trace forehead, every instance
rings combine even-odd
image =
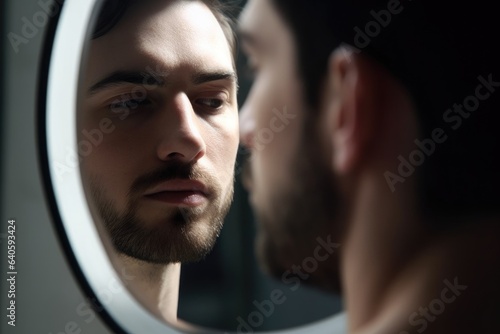
[[[131,6],[120,21],[113,29],[103,36],[91,41],[88,54],[88,66],[85,73],[88,81],[93,81],[97,80],[106,73],[127,70],[143,71],[147,68],[159,68],[163,71],[173,71],[177,69],[227,70],[232,69],[232,55],[228,42],[220,25],[209,8],[200,1],[174,1],[153,0],[140,2]]]
[[[293,40],[291,32],[283,21],[281,16],[272,4],[272,0],[249,0],[245,8],[240,17],[239,24],[239,30],[244,41],[253,47],[269,51],[281,49],[285,49],[288,51],[293,44]]]

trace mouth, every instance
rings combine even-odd
[[[202,205],[208,201],[209,193],[207,187],[201,182],[194,180],[175,179],[160,183],[147,191],[144,195],[144,197],[150,200],[162,202],[178,206],[194,207]]]

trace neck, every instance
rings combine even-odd
[[[409,203],[416,203],[410,192],[405,190],[413,188],[410,184],[392,193],[384,183],[379,181],[380,175],[367,176],[356,197],[356,203],[351,227],[347,235],[342,260],[342,276],[346,309],[349,315],[350,333],[398,333],[402,332],[453,333],[488,332],[496,318],[490,317],[491,323],[484,323],[484,314],[498,314],[500,307],[488,301],[500,296],[497,286],[500,276],[500,246],[500,230],[497,218],[492,225],[486,219],[462,225],[469,227],[438,234],[425,228],[425,222],[419,221],[416,211]],[[486,330],[478,330],[480,325]]]
[[[177,323],[177,311],[181,263],[162,265],[164,264],[153,264],[121,255],[117,255],[114,262],[115,269],[125,272],[130,279],[124,280],[124,283],[137,300],[152,313],[159,318],[173,324]]]

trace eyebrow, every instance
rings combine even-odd
[[[198,85],[213,81],[226,80],[237,82],[237,76],[235,72],[201,72],[203,73],[198,73],[193,76],[192,81],[195,85]]]
[[[88,95],[90,96],[94,95],[103,90],[120,86],[121,85],[132,84],[136,85],[164,87],[167,81],[162,77],[154,76],[145,72],[123,71],[117,71],[96,83],[88,90]],[[200,85],[209,82],[223,80],[229,80],[237,83],[237,77],[236,73],[232,71],[228,72],[222,71],[215,71],[213,72],[204,72],[196,73],[192,78],[193,84]]]
[[[165,82],[161,79],[144,72],[124,71],[116,71],[111,74],[90,87],[88,91],[89,96],[94,95],[103,90],[115,87],[126,84],[147,85],[164,86]],[[151,76],[155,80],[151,83]]]

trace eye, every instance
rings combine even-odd
[[[224,103],[224,102],[222,99],[218,98],[199,98],[194,101],[197,103],[197,104],[211,109],[218,109],[222,107]]]
[[[132,98],[127,96],[123,96],[114,100],[109,106],[111,112],[116,113],[121,113],[125,112],[130,113],[137,110],[138,108],[148,106],[152,104],[151,100],[144,98]]]

